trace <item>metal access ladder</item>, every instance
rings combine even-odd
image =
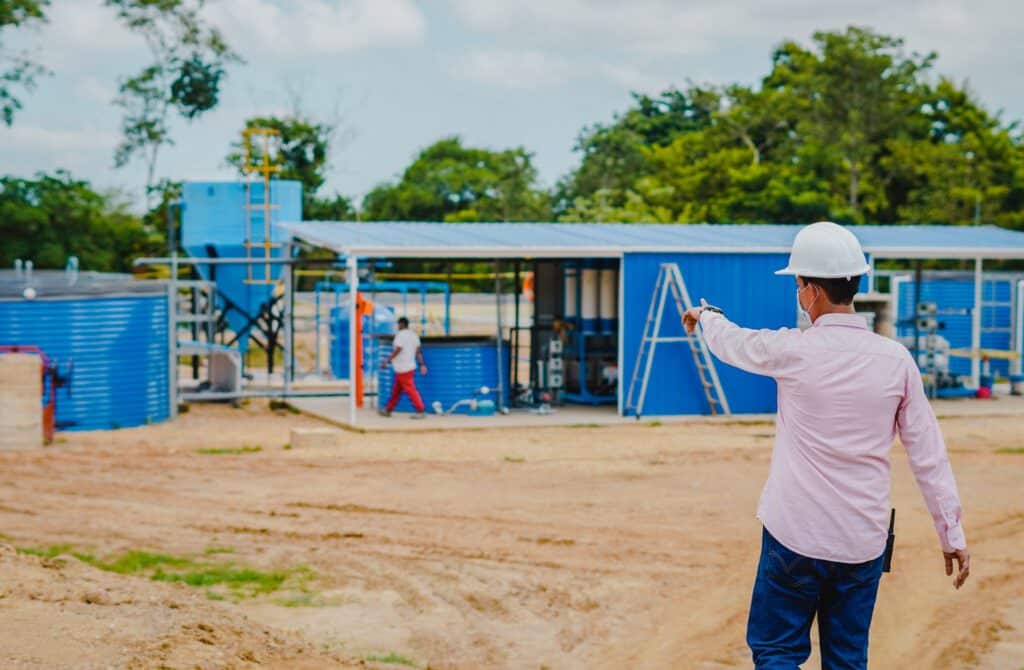
[[[681,321],[685,311],[693,306],[680,270],[677,263],[662,263],[660,267],[649,309],[624,408],[626,415],[633,411],[638,420],[642,414],[650,376],[658,343],[687,342],[691,351],[702,388],[708,403],[710,413],[714,415],[730,415],[731,411],[713,361],[699,327],[690,335],[664,337],[660,335],[667,298],[671,292]],[[634,399],[637,390],[640,394]]]

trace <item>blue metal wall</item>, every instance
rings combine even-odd
[[[122,428],[166,420],[169,416],[168,300],[166,295],[136,295],[132,296],[26,301],[0,301],[0,344],[35,345],[64,366],[70,359],[74,366],[70,389],[59,389],[57,396],[57,425],[65,430],[90,430]]]
[[[493,339],[469,338],[452,338],[447,341],[423,340],[422,347],[423,356],[429,372],[425,377],[416,372],[416,385],[429,413],[433,401],[440,401],[445,410],[459,400],[473,398],[476,390],[485,385],[492,390],[489,398],[497,403],[496,390],[498,384],[497,355],[496,344]],[[380,406],[384,406],[390,396],[393,380],[393,372],[389,366],[379,374],[380,396],[378,400]],[[505,404],[509,402],[510,357],[507,341],[502,348],[502,372]],[[390,338],[382,341],[378,353],[378,361],[386,360],[391,352]],[[415,409],[404,394],[397,407],[397,411],[411,412]],[[457,413],[468,413],[468,409],[462,408]]]
[[[921,287],[921,301],[936,302],[940,311],[946,309],[972,309],[974,304],[974,277],[930,277],[924,276]],[[1009,328],[1013,320],[1013,309],[1008,306],[985,306],[982,310],[982,320],[981,348],[1008,350],[1013,348],[1010,332],[985,332],[985,328]],[[938,333],[948,340],[952,348],[972,348],[972,316],[968,314],[940,315],[938,319],[944,326]],[[1012,283],[1009,279],[984,279],[982,287],[982,301],[1010,302],[1012,298]],[[899,320],[911,318],[915,311],[915,282],[907,281],[899,283]],[[968,376],[971,372],[971,359],[964,357],[950,357],[950,371],[955,374]],[[1006,376],[1009,370],[1009,360],[992,360],[991,365],[993,372]],[[901,336],[913,336],[913,326],[901,326],[896,331]]]
[[[745,327],[760,328],[794,327],[796,322],[795,285],[793,277],[773,275],[774,271],[785,266],[788,259],[786,254],[748,254],[704,253],[698,254],[626,254],[623,263],[623,339],[620,381],[623,396],[627,394],[660,264],[666,262],[678,263],[692,300],[696,303],[702,297],[725,310],[730,319]],[[681,343],[659,343],[644,406],[644,415],[706,414],[708,408],[688,345]],[[716,360],[717,369],[733,413],[766,413],[776,411],[776,385],[773,379],[749,374]],[[682,327],[670,298],[661,335],[682,335]]]
[[[223,258],[243,258],[247,255],[244,245],[246,230],[245,220],[246,182],[191,182],[183,184],[182,246],[190,256],[204,258],[214,255]],[[253,316],[270,298],[274,286],[266,284],[248,284],[249,270],[245,265],[226,265],[216,266],[200,265],[196,267],[204,279],[215,279],[219,292],[240,309],[225,311],[231,330],[238,332],[244,330],[248,320],[245,314]],[[302,216],[302,185],[296,181],[271,181],[271,222],[300,221]],[[263,242],[265,228],[262,208],[252,209],[252,242]],[[252,189],[251,204],[262,204],[264,187],[260,181],[248,185]],[[256,264],[252,268],[252,279],[262,280],[267,277],[267,267]],[[271,242],[283,242],[287,238],[272,225]],[[281,266],[271,265],[268,278],[275,280],[281,277]],[[273,248],[270,255],[276,259],[282,255],[282,248]],[[242,337],[239,342],[240,349],[247,349],[247,337]],[[263,254],[262,248],[255,248],[252,255],[259,257]]]

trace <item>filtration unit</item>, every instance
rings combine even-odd
[[[970,272],[923,272],[919,294],[912,277],[894,277],[891,295],[896,336],[913,344],[915,318],[917,314],[915,299],[935,304],[937,312],[937,333],[948,342],[949,349],[972,349],[972,326],[975,295],[974,278]],[[1018,340],[1022,325],[1017,318],[1021,297],[1018,291],[1019,282],[1024,276],[1010,273],[986,273],[982,283],[980,348],[1020,353]],[[991,360],[992,372],[1001,377],[1019,373],[1019,361],[1001,360]],[[966,376],[971,374],[971,361],[969,357],[951,356],[948,362],[949,373]]]
[[[169,298],[166,283],[135,281],[128,275],[83,273],[73,270],[36,272],[0,271],[0,345],[36,346],[70,378],[57,392],[55,426],[65,430],[92,430],[122,428],[166,420],[172,415],[170,355]]]

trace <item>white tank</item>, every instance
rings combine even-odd
[[[575,319],[578,313],[577,302],[578,267],[566,267],[564,278],[564,304],[563,315],[566,320]]]
[[[600,269],[599,276],[600,293],[599,308],[600,323],[601,331],[605,333],[614,333],[618,314],[618,283],[617,270],[610,265]]]
[[[595,264],[591,265],[587,264],[582,270],[581,277],[581,297],[580,314],[584,332],[595,332],[598,328],[600,294],[599,271]]]

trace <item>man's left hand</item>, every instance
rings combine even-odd
[[[687,334],[692,334],[699,322],[700,316],[702,311],[702,307],[693,307],[686,311],[683,316],[683,325]]]

